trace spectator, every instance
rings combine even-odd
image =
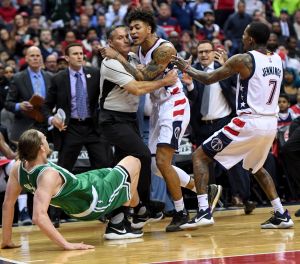
[[[57,72],[58,71],[57,64],[57,56],[53,54],[49,54],[51,55],[48,55],[45,61],[45,70],[50,73],[52,73],[52,74]]]
[[[265,0],[247,0],[245,12],[249,15],[252,16],[254,14],[255,10],[259,10],[261,13],[265,14],[265,6],[263,2]],[[262,22],[261,20],[260,22]]]
[[[181,30],[191,30],[192,27],[194,23],[193,13],[193,9],[190,6],[186,1],[187,0],[174,0],[171,6],[172,13],[171,11],[173,17],[174,17],[178,20]]]
[[[289,98],[289,102],[293,105],[297,103],[297,98],[298,88],[300,85],[299,80],[300,82],[299,75],[294,69],[290,68],[286,68],[284,72],[283,87],[283,88],[282,92],[286,94]]]
[[[98,22],[96,27],[97,35],[102,42],[105,41],[106,41],[106,24],[105,15],[99,15],[98,18]]]
[[[191,9],[192,7],[193,13],[193,18],[199,21],[203,18],[204,14],[205,11],[211,9],[211,4],[206,1],[202,0],[198,0],[193,3],[192,1],[190,4]]]
[[[76,29],[77,34],[76,34],[78,39],[81,40],[82,40],[86,37],[88,30],[90,27],[89,17],[85,14],[81,14],[79,20],[79,22],[77,26],[77,31]]]
[[[294,21],[293,25],[297,38],[298,41],[300,41],[300,10],[297,10],[294,16]]]
[[[39,47],[41,51],[43,59],[45,60],[50,54],[53,54],[58,56],[58,51],[56,51],[53,47],[53,42],[52,37],[51,30],[47,29],[42,29],[40,33],[40,45]]]
[[[57,60],[57,65],[58,71],[60,71],[68,68],[68,63],[64,56],[60,56]]]
[[[274,12],[276,17],[279,17],[281,12],[281,10],[285,9],[287,14],[291,16],[295,13],[296,10],[300,9],[300,1],[298,0],[291,0],[287,1],[281,0],[273,0],[273,4],[272,4]]]
[[[266,20],[265,13],[262,11],[258,9],[256,9],[255,11],[254,9],[253,16],[253,22],[261,22],[265,24],[271,29],[272,26],[271,23],[270,23]],[[247,3],[248,5],[248,2]]]
[[[286,45],[288,53],[288,57],[290,58],[294,58],[298,60],[300,59],[300,50],[297,45],[297,38],[295,36],[291,36],[287,38]],[[299,72],[299,69],[298,70]]]
[[[3,0],[1,4],[0,11],[0,16],[7,25],[12,25],[14,19],[17,13],[17,12],[16,8],[12,5],[11,0]]]
[[[280,45],[284,45],[286,40],[286,37],[282,35],[282,31],[281,29],[280,22],[277,20],[273,21],[272,24],[271,31],[277,35],[278,40],[278,44]]]
[[[176,18],[171,17],[171,9],[169,5],[165,3],[161,3],[159,7],[159,15],[157,19],[157,24],[162,27],[167,35],[169,36],[169,34],[173,31],[175,31],[180,34],[181,33],[181,29],[179,24]]]
[[[234,14],[230,15],[225,24],[224,27],[225,38],[230,40],[231,42],[231,47],[229,56],[242,52],[242,36],[244,31],[246,27],[252,20],[251,16],[245,13],[246,3],[242,0],[238,2],[237,10]]]
[[[41,29],[46,28],[47,28],[48,25],[46,17],[44,16],[42,12],[42,8],[41,4],[37,3],[35,3],[34,5],[33,3],[32,10],[32,16],[38,19],[38,23],[39,23]]]
[[[93,40],[97,38],[97,32],[95,28],[91,27],[87,30],[85,38],[82,40],[82,44],[84,47],[84,48],[88,53],[88,57],[92,56],[91,55],[92,50],[92,46],[91,44],[92,40]]]
[[[110,28],[113,26],[115,26],[123,24],[123,20],[125,16],[126,12],[124,13],[122,12],[121,7],[121,1],[117,0],[114,0],[111,10],[110,10],[105,14],[106,24],[106,28]]]
[[[223,27],[228,18],[234,11],[235,0],[216,0],[218,1],[214,1],[214,9],[215,13],[216,23],[218,25],[223,29]]]
[[[291,106],[290,108],[292,112],[296,119],[299,115],[300,117],[300,88],[298,88],[297,97],[297,103]]]
[[[278,42],[278,36],[274,33],[270,33],[270,35],[269,39],[267,43],[267,47],[269,51],[270,50],[272,52],[276,52],[277,49],[279,45]]]
[[[88,58],[88,60],[91,64],[94,67],[100,69],[102,58],[100,54],[98,49],[100,44],[100,42],[98,38],[95,38],[90,40],[91,46],[92,49],[90,58]]]
[[[289,96],[285,94],[280,94],[278,102],[279,109],[278,118],[278,128],[280,128],[284,126],[289,126],[294,118],[292,111],[289,109],[290,105],[290,103]]]
[[[92,27],[96,27],[97,25],[97,18],[94,13],[94,9],[92,5],[90,4],[86,4],[84,8],[84,14],[86,14],[88,16],[89,20],[89,26]]]
[[[62,49],[63,53],[65,52],[65,48],[70,44],[75,43],[81,44],[81,41],[77,39],[76,40],[76,36],[74,32],[72,31],[74,30],[68,30],[65,35],[65,39],[64,40],[61,44],[62,45]]]
[[[280,16],[279,19],[282,35],[287,38],[291,36],[295,36],[296,34],[293,25],[290,23],[289,18],[290,20],[289,15],[286,9],[282,9],[280,12]]]
[[[16,43],[13,37],[12,37],[10,32],[5,28],[4,28],[0,30],[0,50],[4,50],[7,51],[9,55],[14,55],[15,47]]]

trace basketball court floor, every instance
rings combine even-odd
[[[251,215],[244,215],[243,210],[232,210],[218,211],[214,213],[215,225],[208,227],[202,227],[198,229],[172,233],[168,233],[164,231],[166,225],[170,222],[170,218],[166,218],[160,222],[147,225],[144,229],[144,237],[136,239],[109,241],[103,240],[106,225],[97,221],[87,222],[64,223],[58,230],[71,242],[83,242],[94,245],[96,249],[85,251],[62,251],[40,232],[36,226],[13,228],[13,242],[22,244],[21,248],[0,251],[0,264],[23,263],[43,264],[47,263],[81,263],[92,264],[100,263],[104,264],[113,263],[121,264],[142,263],[197,264],[246,264],[250,263],[263,264],[293,264],[300,263],[300,219],[293,218],[295,225],[294,229],[278,230],[260,230],[260,224],[269,218],[272,207],[256,209]],[[287,208],[293,216],[295,211],[300,208],[300,206],[288,206]]]

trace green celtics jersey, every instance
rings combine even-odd
[[[38,179],[46,169],[51,168],[59,172],[64,182],[57,194],[52,197],[50,204],[54,206],[59,207],[66,213],[76,218],[84,220],[89,220],[98,219],[101,215],[106,214],[115,208],[120,206],[129,199],[127,176],[126,172],[121,171],[122,168],[104,169],[94,170],[75,175],[63,168],[51,162],[45,164],[36,166],[30,171],[25,170],[23,162],[19,165],[19,181],[20,185],[33,194],[37,187]]]

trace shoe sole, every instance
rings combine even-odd
[[[205,226],[209,226],[214,224],[214,220],[212,217],[210,220],[206,219],[201,219],[199,222],[195,223],[187,223],[180,226],[181,229],[198,228],[196,227]]]
[[[129,233],[122,235],[121,235],[114,233],[104,234],[103,237],[108,240],[113,240],[128,239],[139,238],[143,236],[143,232],[140,234],[135,234]]]
[[[279,224],[281,225],[277,225],[269,224],[261,225],[261,229],[286,229],[290,228],[294,226],[294,224],[292,220],[287,221],[289,222],[283,222]]]
[[[143,228],[147,223],[154,223],[160,221],[163,217],[163,215],[164,217],[163,212],[159,218],[150,218],[144,222],[134,223],[132,221],[131,226],[132,228],[139,229]]]
[[[28,226],[32,225],[32,221],[30,220],[27,220],[23,221],[18,221],[18,225],[21,226]]]
[[[213,198],[210,208],[211,206],[211,213],[213,213],[218,202],[221,196],[223,188],[221,185],[217,185],[217,192],[214,198]]]

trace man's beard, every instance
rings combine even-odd
[[[278,46],[277,44],[267,44],[267,49],[271,51],[271,52],[275,52],[277,50]]]

